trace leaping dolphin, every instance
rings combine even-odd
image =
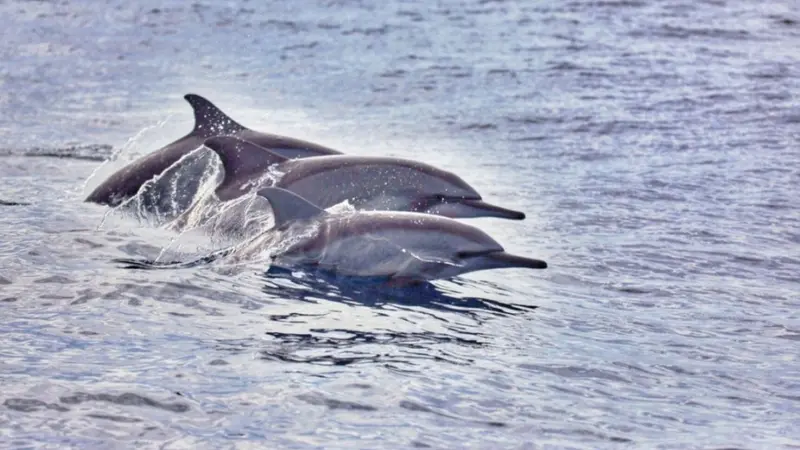
[[[194,128],[190,133],[158,150],[142,157],[117,171],[102,183],[87,197],[86,201],[114,206],[118,205],[137,194],[142,185],[163,172],[184,156],[201,147],[206,139],[216,135],[231,136],[238,136],[266,148],[286,158],[301,158],[324,155],[337,155],[341,152],[321,145],[292,138],[252,130],[238,123],[205,98],[199,95],[190,93],[183,96],[193,109],[195,121]]]
[[[267,199],[273,211],[276,225],[264,234],[283,233],[278,241],[291,243],[270,256],[275,266],[287,268],[302,266],[310,266],[340,275],[366,277],[384,277],[394,284],[454,277],[464,273],[489,269],[512,268],[546,269],[546,261],[508,254],[501,245],[480,229],[452,219],[433,215],[408,212],[363,212],[330,214],[296,194],[285,189],[270,187],[258,190],[258,195]],[[310,224],[312,232],[304,231],[298,234],[292,231],[297,224],[303,229]]]
[[[216,136],[206,140],[204,145],[218,154],[224,167],[224,178],[215,190],[219,200],[229,201],[265,186],[277,187],[289,190],[324,210],[347,200],[356,210],[406,211],[428,213],[452,218],[495,217],[517,220],[525,219],[524,213],[485,203],[478,192],[457,175],[420,162],[398,158],[344,155],[335,155],[289,160],[255,144],[233,136]],[[267,173],[277,173],[276,179],[266,177]]]

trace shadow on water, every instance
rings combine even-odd
[[[91,161],[100,162],[105,161],[112,153],[113,147],[107,144],[88,144],[86,145],[76,145],[46,148],[42,147],[18,148],[0,148],[0,156],[31,157],[44,157]]]
[[[72,407],[78,407],[83,403],[94,403],[126,408],[153,408],[175,413],[187,413],[191,408],[188,403],[179,401],[173,402],[166,401],[162,402],[143,395],[129,392],[117,395],[106,393],[94,393],[79,392],[70,395],[61,396],[58,403],[50,403],[37,399],[12,397],[5,400],[2,405],[9,410],[21,413],[36,413],[48,410],[53,412],[64,413],[70,412]],[[109,414],[103,406],[96,405],[91,412],[86,412],[86,417],[120,423],[138,423],[144,420],[133,416],[137,413],[133,410],[125,410],[125,415],[115,414]],[[175,395],[181,397],[182,393],[176,392]]]
[[[426,282],[399,287],[388,286],[384,278],[355,278],[342,276],[317,270],[309,270],[302,272],[302,276],[297,276],[295,271],[276,267],[271,267],[262,277],[266,283],[261,290],[270,295],[288,296],[299,301],[314,301],[322,299],[379,308],[389,305],[424,308],[448,312],[468,314],[481,311],[499,315],[511,315],[535,310],[538,307],[502,302],[479,297],[461,296],[447,293],[443,288],[431,282]],[[468,281],[456,279],[451,282],[462,287],[469,287]],[[288,280],[291,284],[279,282]]]
[[[410,311],[440,322],[448,332],[418,331],[400,331],[383,327],[370,330],[335,328],[310,328],[303,333],[265,332],[271,339],[266,348],[257,349],[260,359],[266,360],[327,366],[347,366],[357,364],[378,364],[397,371],[414,370],[415,361],[428,360],[459,365],[470,365],[474,360],[457,354],[459,348],[486,348],[485,336],[476,328],[490,316],[508,316],[533,311],[537,307],[500,302],[484,298],[455,295],[432,283],[428,283],[399,287],[390,287],[381,279],[355,279],[319,271],[298,272],[274,267],[262,274],[262,292],[272,296],[311,303],[332,302],[371,308],[377,316],[394,319],[402,324],[408,324],[420,318],[411,319],[404,313]],[[305,313],[299,310],[288,314],[270,315],[270,320],[281,323],[309,325],[319,314]],[[228,349],[238,344],[229,341]],[[238,342],[246,347],[255,344]]]
[[[450,288],[429,282],[400,287],[387,286],[385,280],[345,277],[317,270],[294,270],[272,267],[258,276],[261,291],[269,297],[299,302],[294,312],[266,315],[267,319],[277,325],[264,332],[268,338],[225,339],[217,341],[216,350],[231,354],[251,353],[263,360],[339,367],[357,364],[375,364],[399,371],[414,371],[417,362],[424,360],[469,366],[474,360],[462,354],[465,348],[485,348],[490,338],[479,330],[489,319],[530,313],[538,307],[505,302],[461,293],[491,290],[495,293],[512,295],[498,287],[461,279],[449,280]],[[325,303],[369,308],[374,318],[373,326],[360,320],[357,327],[327,327],[314,324],[323,322],[330,323],[330,317],[338,308],[325,307]],[[115,260],[134,270],[155,270],[167,268],[162,264],[149,267],[145,261]],[[322,304],[323,308],[304,308],[303,304]],[[172,263],[174,268],[186,268],[186,263]],[[426,325],[444,331],[425,330]]]
[[[8,201],[0,199],[0,206],[29,206],[30,204],[31,203],[12,201]]]
[[[536,310],[537,306],[498,301],[474,296],[465,296],[447,292],[444,288],[431,282],[424,282],[396,287],[388,284],[385,278],[350,277],[306,267],[294,270],[272,266],[260,277],[265,283],[260,290],[266,294],[276,297],[313,303],[323,300],[376,308],[383,308],[390,305],[404,307],[409,307],[463,314],[485,313],[504,316],[514,315]],[[138,259],[116,258],[111,261],[121,264],[122,268],[133,270],[163,270],[197,268],[213,262],[224,256],[229,250],[224,250],[186,262],[175,261],[167,262],[158,262]],[[464,290],[475,290],[484,289],[488,287],[462,279],[456,278],[448,281]],[[510,295],[511,293],[498,286],[491,286],[495,290]]]

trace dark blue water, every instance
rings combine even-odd
[[[696,1],[514,2],[507,1],[281,2],[98,2],[0,0],[0,201],[29,203],[0,206],[0,446],[4,448],[765,448],[800,448],[800,165],[800,7],[793,2]],[[188,254],[213,246],[206,239],[118,217],[104,219],[106,208],[81,203],[86,193],[117,167],[187,133],[191,126],[191,110],[181,97],[188,91],[204,95],[251,128],[317,141],[351,154],[400,156],[422,160],[458,173],[493,202],[528,213],[525,222],[470,219],[513,252],[549,261],[548,270],[479,272],[423,288],[391,292],[294,273],[266,273],[260,264],[158,271],[123,270],[113,259],[158,255],[163,249]]]

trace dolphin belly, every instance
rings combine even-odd
[[[407,267],[413,263],[413,257],[395,243],[372,236],[365,236],[361,235],[337,240],[324,244],[321,248],[317,246],[301,251],[290,251],[277,258],[278,263],[284,265],[313,265],[321,269],[332,271],[342,275],[372,277],[391,276]]]
[[[369,224],[355,219],[348,223],[348,219],[337,216],[324,226],[320,227],[314,235],[290,248],[276,259],[277,265],[288,266],[312,265],[318,268],[346,276],[402,278],[424,280],[439,278],[444,273],[461,273],[460,262],[454,258],[449,244],[428,233],[419,233],[407,230],[368,230]],[[344,235],[338,235],[343,229],[347,230]]]

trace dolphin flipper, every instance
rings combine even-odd
[[[209,130],[213,130],[217,134],[231,134],[248,129],[235,121],[208,100],[200,95],[190,93],[184,95],[184,99],[190,104],[194,111],[195,125],[192,134],[209,134]]]
[[[294,193],[284,189],[272,187],[268,187],[258,191],[258,195],[268,200],[272,209],[275,220],[275,227],[278,228],[283,226],[290,222],[298,220],[306,220],[321,216],[327,215],[328,213]]]

